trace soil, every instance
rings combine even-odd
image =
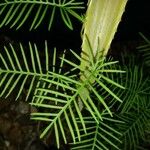
[[[39,139],[38,126],[39,125],[37,122],[30,120],[30,113],[34,111],[34,112],[37,111],[36,108],[30,106],[27,102],[21,101],[19,101],[15,102],[8,99],[7,100],[1,99],[0,102],[0,150],[55,150],[57,149],[53,146],[48,146],[49,144]]]

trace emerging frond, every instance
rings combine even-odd
[[[81,128],[80,132],[82,133],[81,137],[81,141],[76,142],[76,144],[71,144],[72,146],[72,150],[92,150],[104,150],[113,149],[117,149],[119,150],[119,147],[115,145],[119,145],[116,143],[122,143],[120,140],[120,138],[122,135],[114,125],[115,124],[122,124],[124,123],[115,119],[111,118],[110,117],[107,113],[104,113],[102,117],[103,119],[103,121],[99,120],[99,124],[98,124],[94,121],[92,117],[86,117],[84,118],[86,126],[87,126],[87,133],[85,134]],[[77,119],[77,120],[79,123],[81,122]]]
[[[71,16],[72,16],[80,20],[81,21],[83,21],[83,19],[76,11],[84,8],[83,6],[83,2],[77,2],[74,0],[68,0],[70,1],[62,0],[46,0],[48,1],[42,0],[2,0],[0,3],[0,27],[9,25],[8,26],[11,28],[16,27],[14,28],[18,29],[24,24],[27,22],[31,22],[30,26],[30,30],[35,29],[43,22],[44,18],[47,18],[48,24],[48,30],[50,30],[55,16],[56,16],[56,12],[60,12],[61,17],[66,26],[70,29],[73,29],[72,23],[70,17]]]

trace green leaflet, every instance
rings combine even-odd
[[[84,9],[83,4],[83,2],[77,2],[74,0],[64,1],[66,0],[61,1],[55,0],[51,1],[37,0],[18,0],[20,1],[12,0],[2,0],[0,3],[0,17],[2,16],[6,16],[2,18],[1,17],[0,26],[1,27],[8,25],[10,28],[14,28],[18,29],[23,26],[26,22],[30,20],[30,30],[37,29],[42,23],[47,16],[48,24],[48,30],[50,30],[55,18],[56,14],[56,13],[60,13],[63,21],[66,26],[70,29],[72,30],[73,28],[70,16],[72,16],[83,22],[83,18],[76,12],[77,10]]]
[[[142,45],[138,47],[137,48],[142,55],[143,55],[144,62],[149,68],[150,64],[150,40],[147,38],[141,33],[140,34],[142,38],[143,38],[145,43]]]
[[[47,46],[47,42],[45,42],[45,62],[43,62],[39,55],[39,52],[36,45],[29,42],[29,54],[25,53],[25,51],[22,44],[20,42],[18,52],[16,52],[15,48],[10,44],[9,46],[5,46],[3,51],[1,49],[0,56],[1,65],[0,68],[0,78],[1,76],[0,84],[0,88],[1,88],[0,92],[0,96],[3,97],[7,98],[11,93],[15,91],[16,95],[16,101],[20,97],[23,92],[24,88],[27,92],[26,95],[25,100],[28,100],[29,97],[34,90],[37,84],[39,79],[42,77],[49,77],[47,73],[50,68],[49,68],[47,63],[49,62],[49,55]],[[28,87],[28,89],[27,89],[24,87]]]
[[[87,128],[87,132],[85,135],[84,132],[81,136],[81,141],[76,142],[76,144],[70,143],[71,147],[72,150],[86,150],[84,149],[93,150],[97,150],[95,149],[102,150],[109,150],[110,148],[113,149],[117,149],[119,150],[119,148],[116,143],[121,143],[120,138],[122,136],[120,132],[118,132],[116,127],[112,127],[112,124],[122,124],[124,123],[115,119],[110,118],[110,121],[109,118],[111,116],[106,116],[108,115],[105,111],[102,115],[103,121],[100,121],[99,119],[99,124],[98,124],[94,121],[92,117],[84,117]],[[77,117],[77,122],[80,123],[79,119]],[[80,131],[82,134],[82,129]],[[106,121],[105,119],[106,117]]]

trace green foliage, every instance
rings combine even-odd
[[[120,138],[122,135],[121,133],[117,131],[114,127],[114,124],[123,124],[123,122],[117,120],[112,118],[105,112],[103,112],[102,115],[103,121],[99,120],[99,123],[96,123],[93,119],[93,118],[89,116],[90,117],[84,117],[85,123],[87,127],[87,133],[85,134],[81,128],[80,132],[82,133],[81,137],[81,141],[76,142],[76,144],[73,144],[72,149],[73,150],[85,150],[85,149],[89,150],[93,150],[97,149],[99,150],[106,149],[104,150],[113,149],[119,149],[119,146],[118,148],[117,143],[122,143],[120,139]],[[82,123],[78,120],[80,119],[77,119],[79,123]]]
[[[119,120],[124,122],[124,124],[118,126],[119,131],[122,133],[122,143],[119,148],[126,150],[127,149],[133,149],[137,150],[140,146],[142,140],[143,144],[145,140],[146,142],[146,131],[150,131],[149,125],[150,119],[149,112],[150,114],[150,101],[149,103],[150,90],[149,83],[150,85],[150,80],[149,76],[145,73],[144,67],[145,61],[141,62],[141,65],[138,61],[138,66],[136,60],[140,60],[138,56],[128,55],[125,53],[123,53],[123,58],[122,56],[124,70],[126,70],[126,76],[123,75],[125,74],[120,74],[121,76],[121,83],[124,83],[125,89],[126,90],[122,91],[118,92],[123,94],[119,95],[123,102],[118,106],[119,105],[115,106],[118,107],[117,112],[115,113],[118,117]]]
[[[144,40],[145,41],[144,44],[136,48],[140,51],[139,52],[143,53],[142,54],[144,59],[144,63],[149,67],[150,67],[150,40],[147,38],[141,33],[140,34],[141,36]]]
[[[36,28],[43,23],[44,18],[47,18],[48,22],[48,30],[50,30],[55,17],[56,17],[55,13],[59,12],[63,21],[68,28],[72,30],[73,28],[70,16],[72,16],[80,20],[81,21],[83,21],[83,17],[82,17],[75,11],[82,9],[84,9],[83,4],[83,2],[77,2],[74,0],[67,0],[69,1],[63,0],[46,0],[48,1],[42,0],[2,0],[0,3],[0,27],[6,26],[7,25],[11,28],[16,27],[14,28],[18,29],[27,22],[29,21],[31,22],[30,26],[30,30],[34,29],[38,29]]]
[[[137,58],[129,56],[127,60],[125,52],[122,56],[122,65],[112,59],[105,58],[98,55],[95,58],[88,36],[87,38],[88,53],[84,54],[91,60],[86,60],[79,56],[74,51],[70,50],[71,59],[74,57],[77,61],[73,61],[66,58],[66,53],[64,52],[59,60],[55,49],[49,53],[48,45],[45,41],[44,52],[41,54],[36,44],[29,43],[29,45],[25,47],[20,43],[18,47],[10,44],[0,50],[0,97],[8,98],[14,92],[16,95],[16,101],[22,95],[24,88],[26,92],[24,100],[28,100],[31,105],[37,108],[38,112],[31,114],[31,119],[39,121],[42,123],[41,132],[41,139],[50,133],[54,133],[57,146],[59,149],[63,139],[65,144],[70,143],[72,150],[85,149],[93,150],[124,149],[137,149],[141,146],[139,141],[146,141],[146,134],[149,134],[150,128],[150,104],[149,100],[150,92],[149,82],[150,82],[149,76],[144,73],[145,63],[147,68],[149,68],[150,61],[149,40],[142,35],[145,40],[146,44],[138,48],[143,54],[144,62],[140,66],[136,61]],[[68,28],[73,29],[73,27],[70,16],[73,16],[83,22],[83,18],[78,14],[76,10],[83,9],[82,2],[78,2],[74,0],[53,0],[49,1],[39,0],[3,0],[0,4],[0,27],[7,26],[18,29],[31,19],[30,30],[35,29],[40,26],[48,15],[48,30],[50,30],[54,21],[55,14],[57,11]],[[85,68],[81,67],[81,62],[87,64],[88,64]]]
[[[146,129],[150,121],[150,115],[149,117],[150,112],[150,108],[149,97],[143,97],[139,99],[142,101],[136,102],[139,104],[132,106],[132,110],[131,110],[128,112],[122,113],[118,115],[120,120],[121,120],[125,123],[123,124],[118,126],[119,131],[123,134],[122,140],[123,142],[122,146],[121,146],[123,150],[130,149],[137,149],[137,148],[141,141],[145,141],[146,139],[145,132],[146,134]],[[148,129],[149,131],[150,129],[150,128]]]
[[[102,88],[106,91],[108,95],[111,95],[119,101],[121,101],[111,90],[111,89],[102,83],[106,81],[109,83],[119,87],[119,88],[123,88],[122,86],[115,82],[111,80],[106,76],[103,75],[102,72],[115,72],[115,70],[104,69],[104,68],[117,62],[108,62],[100,61],[98,66],[96,63],[97,67],[94,65],[92,70],[88,70],[88,78],[83,81],[81,80],[75,75],[70,72],[66,72],[62,74],[60,73],[48,72],[50,78],[42,77],[39,81],[43,83],[48,86],[41,87],[39,82],[34,95],[35,95],[31,104],[32,105],[42,108],[47,111],[45,112],[32,113],[32,119],[44,121],[48,123],[47,127],[46,127],[41,135],[42,138],[50,129],[54,128],[58,148],[59,146],[59,141],[61,134],[66,144],[67,140],[64,130],[64,126],[65,127],[64,123],[67,124],[69,130],[74,143],[76,143],[76,134],[79,142],[81,139],[81,135],[80,131],[81,129],[86,133],[87,128],[86,127],[84,119],[84,112],[82,109],[85,107],[97,124],[99,124],[99,120],[103,120],[101,112],[105,109],[112,117],[112,113],[109,107],[111,107],[104,101],[108,100],[103,97],[102,93],[97,92],[96,88]],[[79,70],[81,66],[76,64],[64,58],[60,59],[65,62],[74,67],[72,69],[73,71],[78,70],[84,74],[84,70]],[[76,121],[76,117],[78,117],[80,122],[83,126],[79,126],[78,122]],[[72,51],[72,52],[78,59],[82,59],[79,56]],[[93,83],[89,82],[91,81],[90,77],[94,78],[95,82]],[[101,105],[101,110],[97,107]],[[118,72],[123,72],[121,71],[118,70]],[[96,103],[100,104],[97,106]],[[82,106],[79,104],[82,103]],[[57,131],[60,130],[60,132]]]
[[[44,76],[47,76],[46,72],[49,70],[49,56],[48,51],[47,42],[45,42],[45,59],[44,57],[45,62],[42,62],[40,58],[38,49],[37,48],[36,44],[31,44],[29,41],[29,54],[25,53],[25,49],[24,49],[22,44],[20,42],[19,47],[17,52],[16,54],[16,50],[11,43],[8,47],[5,46],[3,52],[1,49],[0,58],[1,65],[0,68],[0,73],[1,77],[0,84],[1,91],[0,92],[0,96],[7,98],[15,89],[16,95],[16,100],[17,100],[25,88],[25,87],[28,83],[28,91],[25,99],[26,101],[29,97],[31,93],[34,90],[38,80]]]
[[[121,73],[124,71],[113,69],[108,69],[112,67],[110,65],[114,65],[118,62],[114,61],[108,62],[103,58],[97,62],[92,62],[86,70],[82,70],[79,65],[65,58],[65,52],[61,58],[60,64],[57,62],[57,58],[56,49],[54,50],[53,55],[53,59],[50,58],[48,51],[47,43],[45,43],[45,58],[41,59],[36,45],[29,43],[29,47],[30,57],[25,52],[25,50],[20,43],[20,51],[15,52],[14,48],[11,44],[7,49],[6,45],[4,48],[4,52],[0,54],[1,66],[1,96],[4,96],[6,99],[15,89],[16,95],[16,99],[18,99],[26,85],[29,84],[28,86],[26,100],[34,92],[33,98],[30,104],[38,108],[42,108],[42,111],[37,113],[33,113],[31,118],[35,120],[46,122],[47,126],[42,131],[41,138],[45,136],[50,130],[54,130],[58,149],[60,146],[60,139],[62,135],[65,144],[68,141],[67,136],[69,136],[65,134],[66,126],[67,125],[71,135],[73,142],[76,143],[76,134],[79,142],[81,139],[81,135],[80,131],[82,128],[86,134],[87,131],[84,119],[84,113],[83,109],[89,112],[97,124],[99,124],[99,120],[102,120],[102,111],[105,110],[112,116],[112,114],[109,103],[107,105],[107,99],[103,96],[103,92],[100,92],[96,89],[103,89],[109,95],[113,97],[118,101],[121,102],[120,98],[115,94],[109,86],[105,85],[105,83],[115,86],[119,88],[124,88],[116,82],[108,78],[107,74],[114,73]],[[72,55],[81,62],[82,58],[75,53],[76,52],[71,51]],[[64,65],[71,65],[71,70],[67,71],[63,71]],[[76,75],[77,72],[81,74],[86,78],[82,80]],[[80,126],[76,120],[77,116],[80,120],[82,126]],[[60,69],[56,69],[57,66]],[[107,73],[106,77],[104,73]],[[16,88],[18,90],[16,93]],[[94,80],[94,82],[90,82]]]
[[[123,91],[122,92],[122,96],[120,98],[122,99],[123,103],[121,104],[120,105],[118,109],[122,112],[121,113],[129,112],[132,107],[134,106],[139,107],[138,104],[143,100],[143,96],[146,95],[150,94],[149,91],[150,89],[149,84],[150,82],[149,77],[145,76],[144,75],[144,68],[136,65],[137,64],[128,64],[130,65],[126,66],[126,76],[125,78],[121,77],[124,83],[124,85],[126,89]]]

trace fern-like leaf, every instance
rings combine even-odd
[[[149,68],[150,64],[150,40],[147,38],[141,33],[140,34],[142,38],[143,38],[145,43],[141,46],[137,47],[137,49],[142,53],[144,60],[144,62]]]
[[[135,105],[138,107],[138,103],[143,100],[142,99],[143,95],[145,95],[149,94],[150,87],[149,86],[149,78],[144,76],[143,69],[143,67],[138,66],[134,65],[136,66],[133,65],[135,63],[129,64],[129,66],[125,66],[124,68],[126,71],[126,75],[121,77],[122,82],[123,82],[126,89],[123,92],[122,90],[121,98],[123,101],[123,102],[118,108],[122,113],[130,111],[131,108],[132,110],[132,106]]]
[[[14,90],[16,94],[16,101],[22,93],[25,88],[26,90],[26,96],[25,100],[28,100],[29,97],[35,88],[38,81],[41,77],[45,77],[49,76],[45,73],[47,73],[49,69],[49,55],[48,51],[47,42],[45,42],[45,58],[42,59],[46,61],[45,62],[40,58],[38,49],[37,48],[36,44],[31,44],[29,41],[29,48],[28,46],[29,51],[27,50],[30,53],[25,53],[25,49],[21,43],[19,44],[19,48],[16,50],[12,44],[9,44],[9,46],[5,46],[3,51],[1,49],[0,56],[0,90],[0,97],[4,97],[7,98]]]
[[[150,116],[149,117],[150,112],[150,108],[149,97],[145,96],[141,100],[138,108],[135,104],[130,111],[131,112],[126,112],[122,114],[122,113],[118,115],[119,119],[125,122],[124,123],[124,124],[118,126],[119,131],[123,134],[122,140],[123,138],[123,143],[121,148],[125,150],[127,149],[131,149],[136,150],[142,140],[144,141],[146,140],[145,133],[147,132],[145,132],[149,124]]]
[[[60,14],[64,22],[69,29],[73,29],[72,23],[70,17],[70,15],[73,16],[81,21],[83,21],[83,19],[76,11],[76,10],[83,9],[83,2],[77,2],[74,0],[68,0],[70,1],[62,0],[63,1],[57,0],[51,0],[47,1],[41,0],[17,0],[2,0],[0,3],[0,27],[8,25],[9,25],[10,28],[16,27],[14,28],[18,29],[28,21],[32,22],[31,23],[30,26],[30,30],[35,29],[43,22],[44,18],[48,17],[47,18],[48,22],[48,30],[50,30],[55,17],[57,11],[59,12],[60,10]]]
[[[47,125],[43,132],[42,131],[41,137],[45,136],[49,130],[54,129],[55,133],[55,137],[57,142],[57,146],[59,149],[60,144],[59,140],[61,136],[63,137],[65,144],[67,141],[65,130],[66,123],[69,130],[74,144],[76,142],[76,136],[78,137],[78,141],[82,140],[81,139],[80,131],[81,127],[85,134],[87,132],[83,114],[80,108],[79,100],[82,102],[83,106],[91,115],[97,124],[99,124],[99,120],[102,120],[101,112],[105,109],[112,117],[112,113],[103,96],[97,91],[97,87],[103,88],[107,93],[113,97],[118,101],[121,101],[116,94],[111,91],[111,89],[102,83],[105,81],[118,87],[123,88],[121,85],[108,78],[108,77],[103,75],[103,72],[115,73],[115,70],[108,70],[104,68],[117,62],[104,62],[103,60],[98,63],[93,64],[93,69],[92,67],[87,70],[88,76],[86,76],[85,72],[80,67],[80,66],[73,62],[62,57],[61,62],[67,62],[67,64],[71,65],[73,71],[77,70],[79,72],[83,72],[83,75],[85,75],[86,80],[80,80],[76,74],[74,75],[70,72],[61,73],[56,73],[52,71],[48,72],[50,78],[42,77],[40,80],[40,82],[37,87],[31,104],[37,107],[44,108],[45,112],[32,113],[32,119],[47,122]],[[72,51],[73,55],[78,59],[83,59]],[[78,117],[80,122],[81,126],[76,122],[76,117]],[[40,84],[42,81],[46,86],[43,88]],[[100,112],[99,108],[95,103],[99,103],[101,108]],[[90,82],[94,80],[96,82]],[[117,72],[122,72],[121,70]]]
[[[82,133],[81,137],[81,141],[76,142],[76,144],[71,144],[72,146],[72,150],[86,150],[84,149],[91,150],[102,150],[115,149],[119,149],[119,148],[116,143],[123,143],[120,141],[120,137],[123,135],[121,133],[117,131],[116,127],[112,126],[113,123],[113,125],[117,123],[118,124],[122,124],[124,123],[120,121],[115,119],[111,118],[110,117],[107,113],[103,113],[102,117],[103,119],[103,121],[100,120],[98,125],[95,121],[94,121],[92,117],[86,117],[84,118],[87,128],[87,132],[88,133],[84,134],[82,129],[79,131]],[[80,122],[77,118],[77,122],[79,122],[80,124]]]

